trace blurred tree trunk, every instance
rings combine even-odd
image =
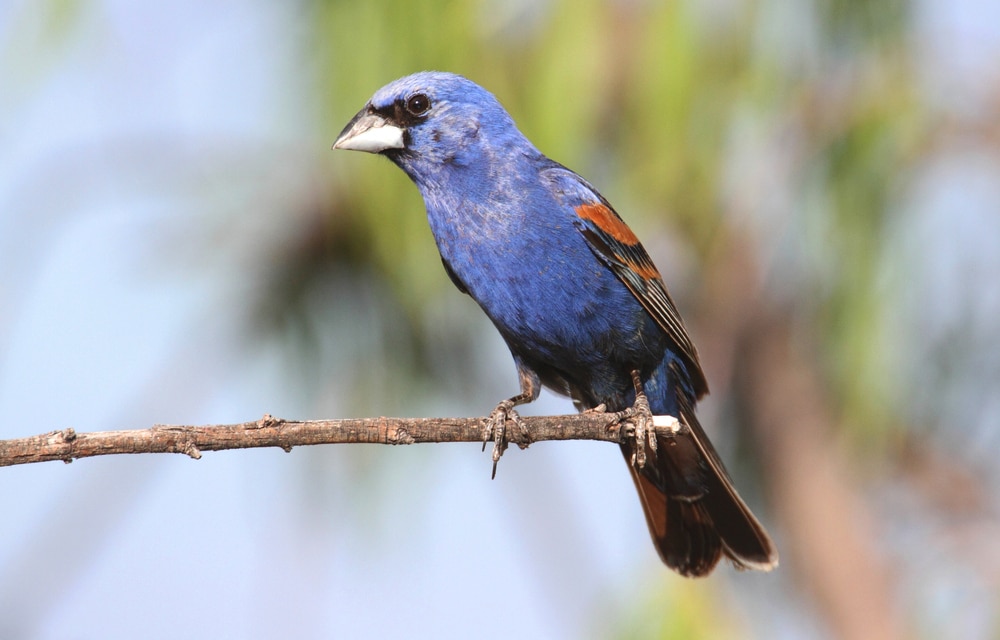
[[[762,469],[764,488],[782,530],[783,553],[792,560],[785,565],[797,572],[793,578],[807,589],[835,637],[853,639],[891,639],[903,637],[901,618],[893,598],[894,586],[884,556],[877,548],[878,525],[852,474],[852,466],[835,436],[836,422],[817,356],[818,335],[794,321],[792,310],[772,301],[759,284],[759,273],[748,242],[738,239],[726,242],[725,256],[711,262],[701,316],[711,319],[706,343],[716,346],[711,355],[730,354],[731,361],[718,368],[728,373],[730,391]]]

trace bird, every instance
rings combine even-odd
[[[722,461],[695,415],[696,403],[709,389],[696,349],[656,267],[634,233],[605,198],[587,180],[540,152],[520,131],[511,116],[492,93],[462,75],[425,70],[400,78],[377,90],[339,135],[331,148],[383,155],[407,174],[423,197],[429,224],[447,275],[458,289],[472,297],[491,320],[509,348],[519,377],[520,393],[500,402],[486,420],[487,439],[494,439],[494,468],[507,443],[506,424],[525,429],[515,408],[538,398],[542,385],[572,399],[579,411],[606,412],[633,425],[635,438],[620,445],[635,484],[654,545],[663,563],[684,577],[706,576],[724,556],[738,569],[770,570],[778,564],[778,554],[770,537],[738,493]],[[656,432],[655,425],[674,424],[672,433]]]

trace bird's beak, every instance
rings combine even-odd
[[[391,123],[383,117],[369,111],[367,107],[359,112],[346,126],[333,145],[331,149],[338,149],[362,151],[372,153],[377,153],[390,149],[400,149],[405,148],[403,133],[403,129]]]

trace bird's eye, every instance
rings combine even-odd
[[[425,94],[417,94],[408,98],[406,102],[406,109],[412,116],[420,116],[426,113],[430,107],[430,100]]]

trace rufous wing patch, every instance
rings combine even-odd
[[[604,246],[604,250],[623,265],[645,280],[659,279],[660,275],[642,248],[638,239],[628,226],[607,206],[601,203],[580,205],[574,208],[579,217],[591,223],[598,230],[591,233],[603,236],[604,240],[598,244]]]
[[[585,204],[575,207],[575,211],[580,218],[590,221],[600,230],[615,240],[628,245],[634,245],[639,243],[638,239],[628,226],[609,208],[600,202],[593,204]]]

